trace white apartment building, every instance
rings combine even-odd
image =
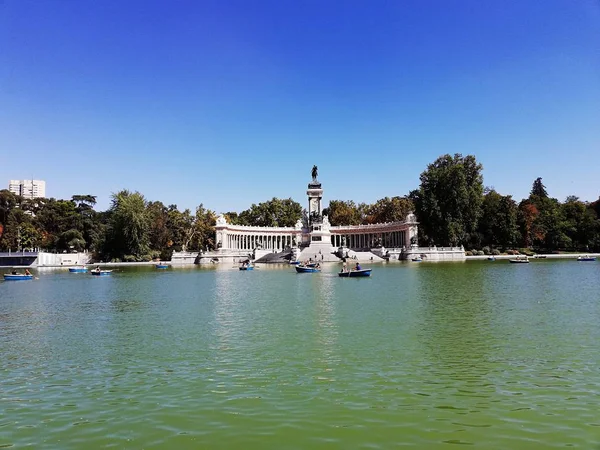
[[[45,181],[41,180],[10,180],[9,187],[9,191],[21,196],[25,198],[45,198]]]

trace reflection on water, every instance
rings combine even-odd
[[[520,266],[497,263],[375,265],[370,279],[339,279],[334,265],[317,274],[297,274],[289,266],[263,267],[246,273],[235,266],[175,268],[159,272],[151,268],[121,269],[106,279],[55,271],[40,273],[38,281],[20,284],[0,283],[0,376],[0,431],[0,446],[64,448],[95,448],[111,446],[122,448],[281,448],[292,441],[297,448],[387,448],[404,445],[432,449],[467,443],[484,449],[578,447],[588,448],[598,442],[597,406],[600,395],[598,341],[600,337],[599,266],[547,261]]]
[[[315,350],[320,354],[319,363],[325,367],[324,371],[331,371],[333,365],[339,363],[339,359],[338,350],[336,346],[338,337],[338,327],[336,315],[336,304],[338,300],[336,297],[336,284],[339,280],[335,278],[335,274],[327,273],[321,275],[317,289],[317,294],[314,298],[314,304],[315,308],[317,345]]]

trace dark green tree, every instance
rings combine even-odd
[[[331,200],[328,207],[323,210],[323,214],[327,216],[332,226],[349,225],[359,225],[361,222],[361,213],[357,205],[353,201]]]
[[[28,205],[24,205],[27,209],[34,217],[34,222],[36,226],[41,232],[43,236],[41,247],[50,251],[67,251],[72,250],[67,246],[63,246],[66,241],[60,239],[61,234],[71,230],[81,231],[82,227],[82,223],[80,215],[76,208],[75,203],[69,200],[57,200],[52,198],[39,199],[29,200]]]
[[[414,210],[414,205],[412,201],[406,197],[395,196],[391,198],[386,197],[379,200],[375,203],[366,207],[366,216],[362,223],[370,224],[403,221],[404,221],[409,213]]]
[[[570,241],[572,249],[586,251],[591,249],[594,245],[597,229],[597,215],[591,205],[584,203],[574,196],[569,196],[561,206],[564,219],[565,227],[564,231]]]
[[[216,215],[214,211],[204,208],[201,203],[197,208],[190,227],[187,231],[186,236],[186,240],[184,244],[184,249],[188,251],[201,251],[215,249],[217,243],[214,241],[215,235]]]
[[[237,225],[241,224],[239,222],[239,216],[237,212],[230,211],[225,213],[224,214],[224,215],[226,219],[229,224]]]
[[[441,156],[426,169],[420,176],[420,189],[411,193],[411,198],[415,203],[415,211],[425,234],[430,244],[445,245],[469,245],[471,237],[477,233],[478,222],[481,215],[481,207],[483,200],[483,190],[482,165],[477,162],[475,157],[471,155],[463,156],[459,154]]]
[[[266,226],[293,227],[298,220],[302,218],[302,209],[301,205],[290,198],[282,200],[274,197],[273,199],[259,204],[252,204],[250,208],[240,213],[238,217],[238,223],[242,225],[255,226]]]
[[[141,260],[149,258],[149,230],[150,226],[146,206],[146,201],[143,195],[138,192],[132,193],[126,189],[112,195],[112,204],[110,210],[110,217],[107,229],[107,237],[105,241],[105,254],[112,259],[127,260]]]
[[[534,224],[535,233],[532,244],[536,248],[542,250],[554,250],[571,247],[572,243],[569,237],[565,232],[568,225],[565,219],[564,212],[559,201],[557,199],[549,197],[541,178],[538,177],[533,183],[532,189],[528,201],[530,204],[534,205],[539,213],[536,218]]]
[[[542,182],[542,179],[543,178],[539,177],[534,181],[530,195],[535,196],[541,198],[547,198],[548,196],[548,192],[547,194],[546,188]]]
[[[19,200],[16,195],[8,190],[4,189],[0,191],[0,224],[5,225],[8,219],[8,216],[12,210],[16,207],[19,202]]]
[[[503,249],[513,247],[519,243],[519,230],[517,221],[518,215],[518,208],[516,203],[510,195],[506,196],[501,195],[492,189],[485,194],[482,206],[482,214],[479,223],[479,231],[481,235],[483,245],[491,247],[499,247]]]

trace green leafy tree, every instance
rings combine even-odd
[[[379,200],[375,203],[366,207],[366,216],[363,220],[363,223],[369,224],[404,221],[409,213],[414,210],[414,204],[409,198],[396,196],[391,198],[386,197]]]
[[[463,156],[459,153],[453,156],[445,155],[440,157],[426,168],[420,177],[420,189],[411,193],[411,198],[414,202],[416,213],[424,232],[430,244],[449,245],[468,244],[470,239],[477,231],[478,222],[481,215],[481,207],[483,200],[483,190],[482,165],[477,162],[475,157],[471,155]]]
[[[538,177],[534,182],[532,188],[530,196],[535,197],[543,198],[547,198],[548,196],[548,192],[547,194],[546,188],[542,182],[542,178]]]
[[[95,206],[96,202],[96,196],[87,194],[87,195],[72,195],[72,201],[76,204],[78,209],[91,209]]]
[[[518,216],[518,208],[516,203],[510,195],[506,196],[501,195],[492,189],[485,194],[482,205],[482,214],[479,223],[479,231],[481,235],[483,245],[493,247],[500,247],[504,249],[517,245],[519,239]]]
[[[534,205],[539,213],[535,219],[534,228],[536,231],[533,238],[532,246],[539,249],[552,250],[569,247],[571,246],[571,241],[565,232],[567,225],[560,203],[557,199],[549,197],[541,178],[537,178],[533,183],[531,193],[528,200],[530,204]]]
[[[85,250],[86,246],[86,242],[80,230],[72,229],[60,234],[58,238],[57,246],[59,250],[63,249],[67,251],[81,251]]]
[[[565,224],[565,233],[570,241],[573,249],[578,250],[588,250],[593,247],[597,232],[597,215],[592,206],[581,201],[576,196],[569,196],[561,206]]]
[[[184,249],[188,251],[199,251],[210,250],[216,248],[216,244],[214,241],[215,234],[216,216],[215,211],[205,209],[201,203],[197,208],[190,227],[187,231],[186,236],[186,240],[184,244]]]
[[[188,234],[188,233],[193,227],[195,219],[192,215],[189,209],[185,209],[182,213],[178,210],[176,205],[170,205],[168,209],[168,227],[171,232],[171,243],[170,248],[174,251],[180,251],[184,249]]]
[[[6,225],[10,212],[16,207],[19,201],[16,195],[8,190],[4,189],[0,191],[0,224]]]
[[[109,257],[124,260],[141,260],[147,258],[150,250],[149,243],[149,221],[146,209],[146,201],[143,195],[138,192],[131,193],[129,190],[124,190],[112,195],[112,204],[110,210],[110,217],[107,231],[108,237],[105,242],[106,247],[105,252]]]
[[[240,225],[239,220],[239,216],[237,212],[230,211],[225,213],[224,214],[224,215],[226,219],[229,224],[238,225]]]
[[[15,207],[9,212],[2,237],[0,240],[0,247],[4,250],[17,250],[37,248],[40,246],[42,238],[41,234],[33,224],[33,220],[30,214],[20,208]]]
[[[252,204],[249,209],[241,212],[238,217],[239,224],[248,226],[293,227],[298,220],[302,218],[302,209],[301,205],[290,198],[282,200],[274,197],[273,199],[259,204]]]
[[[538,219],[539,227],[544,230],[545,236],[544,240],[539,242],[534,242],[535,247],[551,250],[563,248],[568,248],[572,245],[571,241],[565,232],[567,225],[560,203],[557,199],[551,198],[541,198],[536,201],[537,206],[540,211],[540,215]]]
[[[27,205],[27,210],[35,216],[34,222],[42,234],[43,238],[41,244],[44,249],[52,251],[66,251],[70,250],[65,241],[60,239],[60,235],[70,230],[76,230],[80,232],[82,228],[82,223],[80,215],[76,207],[75,203],[69,200],[57,200],[53,198],[45,199],[32,199],[36,202]]]
[[[323,210],[323,214],[327,216],[332,226],[349,225],[358,225],[361,223],[362,215],[358,206],[353,201],[331,200],[328,207]]]
[[[172,231],[169,225],[169,210],[161,201],[153,201],[148,202],[146,210],[149,224],[148,235],[150,248],[164,254],[172,244]]]

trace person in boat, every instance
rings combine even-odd
[[[30,276],[31,274],[29,270],[27,269],[25,269],[25,275]]]
[[[343,263],[342,273],[343,272],[347,272],[347,264],[345,260]]]
[[[18,274],[17,271],[13,269],[11,273],[13,275],[17,275]]]
[[[93,270],[96,272],[100,272],[101,270],[99,265]]]
[[[359,262],[357,262],[355,268],[355,270],[359,271],[360,269],[361,271],[361,267],[359,263]]]

